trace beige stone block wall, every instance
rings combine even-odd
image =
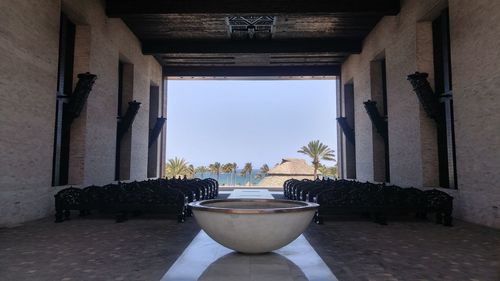
[[[39,218],[47,214],[50,208],[48,204],[53,198],[50,191],[52,168],[52,150],[54,138],[55,106],[56,102],[59,24],[59,1],[0,1],[0,116],[1,121],[0,132],[0,225],[13,224],[29,219]]]
[[[422,109],[406,76],[416,71],[429,73],[432,86],[433,78],[432,32],[430,23],[447,5],[447,1],[435,0],[429,1],[403,0],[400,15],[383,18],[365,40],[361,54],[350,56],[342,67],[342,82],[353,80],[355,88],[357,180],[373,180],[373,157],[371,124],[362,103],[370,97],[370,63],[379,54],[385,51],[387,68],[388,108],[391,182],[400,186],[438,187],[437,139],[435,126]],[[444,190],[455,196],[455,216],[478,223],[500,228],[500,175],[500,110],[500,53],[497,48],[500,43],[500,2],[493,0],[470,1],[460,0],[449,0],[450,18],[453,85],[458,176],[458,190]]]
[[[70,179],[72,183],[84,185],[111,183],[114,178],[114,172],[118,77],[118,63],[120,55],[127,57],[134,66],[134,80],[133,99],[143,103],[131,130],[131,179],[141,180],[146,178],[149,93],[150,84],[162,85],[161,67],[153,57],[142,55],[140,42],[120,19],[107,19],[104,10],[104,1],[94,0],[52,0],[42,1],[29,0],[25,1],[0,1],[0,101],[2,125],[0,129],[0,148],[2,152],[0,163],[0,226],[10,225],[51,215],[53,211],[53,194],[61,188],[51,187],[58,54],[59,22],[61,9],[77,26],[77,42],[83,43],[76,49],[75,71],[89,71],[98,77],[81,116],[72,128],[71,153],[75,155],[71,160]]]
[[[458,188],[461,204],[458,208],[465,219],[479,223],[500,228],[500,74],[500,1],[494,0],[480,0],[476,1],[454,0],[450,2],[451,47],[453,84],[457,167],[458,177]]]
[[[384,17],[364,41],[362,54],[350,56],[341,69],[343,81],[353,80],[355,86],[357,175],[359,180],[365,180],[374,181],[373,150],[372,136],[373,132],[371,123],[362,103],[370,98],[375,89],[371,88],[370,64],[384,53],[386,59],[388,106],[389,147],[391,182],[395,184],[410,186],[423,186],[435,184],[437,180],[437,175],[434,171],[437,167],[437,157],[434,148],[436,142],[434,128],[427,126],[432,120],[426,117],[409,83],[406,79],[407,75],[417,71],[426,71],[432,75],[433,70],[429,66],[428,62],[432,60],[432,36],[430,26],[421,26],[421,22],[428,18],[434,9],[440,11],[444,1],[402,1],[402,9],[399,16]],[[429,47],[430,37],[430,52],[424,53]]]
[[[114,137],[116,133],[116,114],[118,83],[118,63],[121,58],[125,58],[126,62],[133,64],[133,89],[132,98],[128,97],[126,102],[133,100],[141,101],[141,106],[130,131],[130,179],[144,179],[147,175],[147,138],[149,131],[148,123],[149,97],[149,87],[151,83],[161,86],[161,67],[153,57],[142,55],[140,42],[120,19],[110,19],[105,16],[103,1],[89,1],[65,0],[62,4],[63,11],[77,24],[90,25],[92,34],[90,64],[91,72],[99,75],[92,93],[94,100],[89,99],[87,106],[87,124],[93,124],[87,128],[87,140],[85,144],[86,155],[85,159],[83,185],[94,184],[105,184],[114,178],[114,170],[115,148]],[[113,136],[107,139],[100,136]]]

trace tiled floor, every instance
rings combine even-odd
[[[102,219],[76,218],[72,220],[57,224],[50,218],[29,223],[23,226],[9,229],[0,229],[0,281],[7,281],[55,281],[59,280],[72,281],[94,280],[99,281],[130,280],[159,280],[200,230],[192,218],[183,224],[177,223],[175,219],[155,218],[148,219],[140,218],[133,218],[123,223],[115,223],[113,217]]]
[[[78,218],[57,225],[49,218],[29,223],[19,227],[0,230],[0,281],[38,280],[42,281],[71,280],[160,280],[165,273],[198,233],[199,229],[192,217],[183,224],[178,224],[175,219],[138,217],[117,225],[112,218]],[[304,235],[340,281],[371,280],[400,280],[404,281],[423,280],[473,280],[500,281],[500,231],[458,221],[450,228],[427,222],[393,222],[386,226],[381,226],[368,221],[327,221],[325,225],[310,225]],[[207,272],[218,271],[221,261],[216,261]]]
[[[429,222],[417,222],[413,221],[399,222],[391,222],[387,227],[365,221],[328,221],[323,225],[311,224],[305,235],[312,245],[332,270],[339,280],[435,280],[472,281],[483,280],[500,281],[500,231],[456,220],[454,227],[446,227]]]

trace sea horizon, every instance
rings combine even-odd
[[[218,181],[220,186],[225,185],[225,186],[232,185],[238,185],[242,186],[246,185],[249,181],[249,176],[243,177],[240,174],[242,169],[238,169],[234,178],[234,174],[220,173]],[[253,169],[251,176],[251,185],[258,185],[262,178],[256,178],[256,175],[260,173],[260,169]],[[217,179],[216,175],[209,172],[203,174],[203,176],[199,173],[195,173],[195,178],[205,179],[206,178],[210,178]]]

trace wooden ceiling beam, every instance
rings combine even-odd
[[[329,66],[163,66],[163,72],[165,76],[182,77],[252,77],[275,76],[339,76],[341,72],[341,65],[333,65]]]
[[[106,12],[109,17],[120,17],[129,15],[174,14],[187,14],[210,13],[233,14],[300,14],[317,13],[321,14],[330,13],[371,13],[383,15],[395,15],[399,13],[400,9],[400,0],[394,0],[309,0],[305,1],[275,0],[254,0],[250,1],[234,0],[125,0],[106,0]]]
[[[205,54],[222,53],[226,54],[235,53],[286,53],[290,54],[297,53],[329,53],[333,52],[352,53],[360,53],[362,46],[362,41],[358,39],[290,39],[288,40],[144,40],[142,43],[142,50],[144,54],[177,54],[198,53]]]

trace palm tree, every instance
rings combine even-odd
[[[244,167],[241,172],[240,175],[244,177],[249,176],[249,183],[251,186],[251,182],[252,168],[253,170],[251,161],[247,163],[245,163]]]
[[[231,175],[233,171],[233,167],[232,163],[227,163],[222,166],[222,170],[223,172],[228,174],[228,182],[229,180],[228,185],[232,184],[231,183]]]
[[[304,146],[297,152],[307,155],[312,158],[312,162],[314,169],[314,178],[317,178],[317,172],[320,164],[320,160],[334,161],[335,159],[334,151],[327,146],[322,143],[318,140],[313,141],[309,142],[307,146]]]
[[[187,177],[190,178],[194,178],[195,174],[195,169],[193,165],[191,163],[188,167],[188,172]]]
[[[169,159],[165,167],[165,173],[168,179],[169,178],[178,177],[186,175],[188,175],[190,171],[189,170],[188,162],[185,159],[176,157],[173,159]]]
[[[233,184],[236,185],[236,175],[238,166],[237,163],[232,163],[233,171],[232,175],[233,177]]]
[[[203,166],[200,166],[195,169],[195,171],[198,175],[199,174],[202,179],[204,178],[204,174],[210,171],[209,170],[207,167]]]
[[[323,177],[337,177],[337,165],[330,167],[325,166],[320,164],[320,165],[318,168],[318,169],[321,173]]]
[[[256,178],[264,178],[267,174],[269,171],[269,166],[267,164],[263,164],[260,168],[260,172],[256,175]]]
[[[267,164],[263,164],[260,169],[260,173],[264,175],[265,177],[269,171],[270,170],[268,165]]]
[[[318,170],[321,174],[323,178],[326,177],[330,176],[329,175],[328,167],[327,167],[324,165],[320,164],[318,168]]]
[[[221,170],[221,164],[219,162],[215,162],[215,163],[209,165],[209,169],[212,175],[216,175],[217,182],[218,180],[219,182],[219,177]]]

